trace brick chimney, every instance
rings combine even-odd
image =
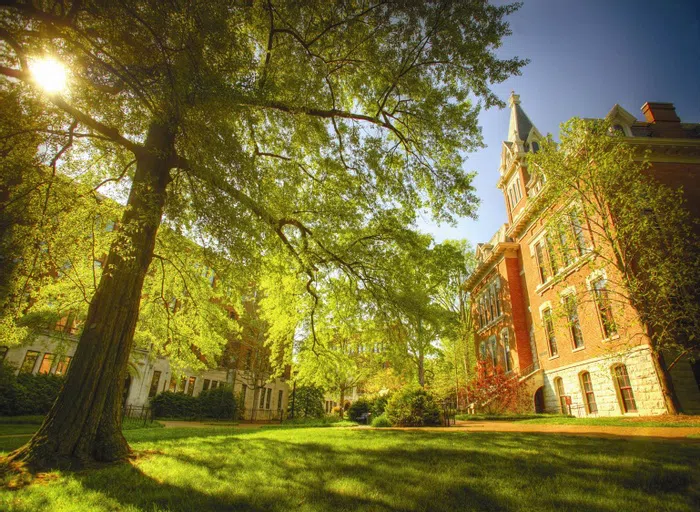
[[[676,138],[680,138],[684,137],[684,133],[681,127],[681,123],[680,119],[677,115],[673,103],[648,102],[643,105],[641,109],[647,121],[651,126],[653,135],[657,137]]]

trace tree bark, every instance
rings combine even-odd
[[[668,414],[672,414],[674,415],[682,413],[682,408],[675,392],[674,385],[668,370],[667,370],[663,354],[659,351],[652,349],[652,353],[651,355],[654,366],[659,379],[660,386],[666,409]]]
[[[8,456],[9,460],[26,463],[32,469],[55,468],[77,468],[96,461],[113,461],[125,459],[131,451],[122,433],[122,397],[139,309],[143,283],[153,255],[157,230],[160,224],[166,197],[166,187],[170,180],[170,163],[174,154],[174,130],[158,122],[149,126],[144,153],[139,155],[128,202],[121,219],[118,235],[111,247],[102,277],[90,305],[82,334],[63,388],[41,427],[28,443]]]

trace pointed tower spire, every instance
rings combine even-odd
[[[520,105],[520,96],[513,91],[512,90],[509,100],[509,104],[511,111],[508,136],[508,141],[517,143],[526,141],[534,125],[533,124],[525,113]]]

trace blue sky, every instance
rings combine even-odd
[[[511,90],[520,95],[522,107],[542,134],[557,133],[559,124],[572,117],[603,117],[616,102],[639,119],[643,119],[640,108],[647,101],[673,102],[683,122],[700,122],[700,1],[590,0],[525,0],[522,8],[509,18],[513,34],[505,40],[498,54],[504,57],[517,56],[530,59],[522,74],[494,87],[494,91],[506,102]],[[488,240],[507,218],[502,193],[496,187],[502,140],[507,136],[509,109],[483,111],[479,119],[486,147],[470,155],[464,167],[479,172],[474,183],[481,202],[477,220],[463,219],[454,227],[447,225],[438,226],[426,220],[419,223],[420,229],[432,233],[436,240],[466,238],[474,245]]]

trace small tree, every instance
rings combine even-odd
[[[642,326],[642,334],[648,338],[668,413],[678,413],[680,408],[668,371],[685,355],[696,353],[700,347],[700,246],[693,231],[696,222],[684,206],[682,191],[670,189],[654,179],[648,153],[620,140],[608,122],[595,122],[573,119],[561,126],[561,141],[556,145],[551,139],[542,143],[540,151],[529,156],[529,171],[546,184],[537,200],[547,215],[552,270],[566,267],[575,257],[589,255],[592,266],[606,270],[607,285],[604,293],[592,286],[575,299],[591,301],[608,311],[603,319],[605,329],[614,332],[621,327],[621,316],[614,313],[630,305],[635,310]],[[666,364],[663,351],[674,354],[674,359]]]
[[[484,361],[478,361],[476,375],[467,387],[467,394],[479,411],[491,414],[516,413],[526,412],[530,410],[530,398],[526,387],[515,374],[506,375],[501,367],[492,365]]]
[[[288,408],[288,416],[291,418],[318,418],[322,417],[324,413],[323,406],[324,393],[322,389],[314,386],[297,386],[290,397]]]

